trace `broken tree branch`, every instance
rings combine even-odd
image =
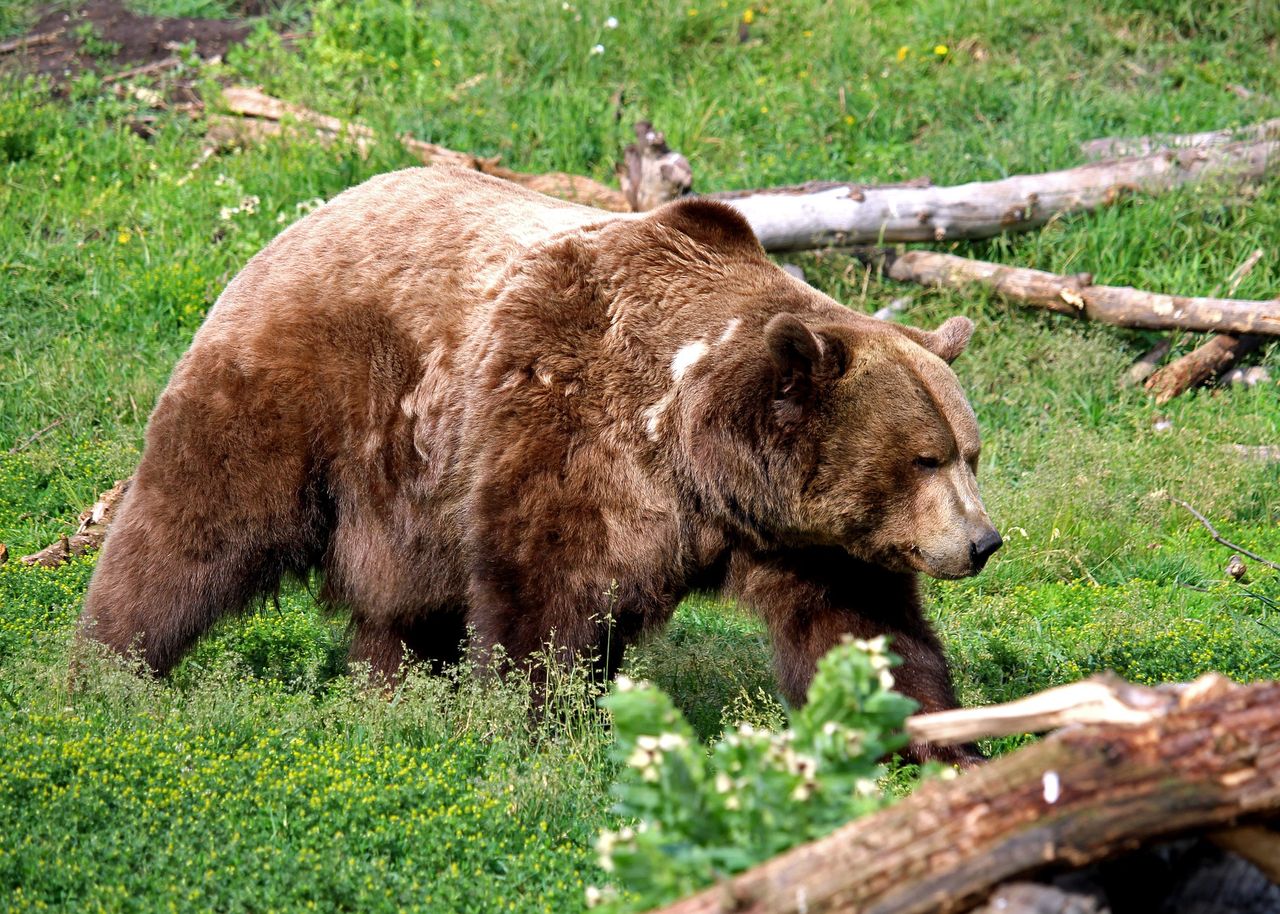
[[[742,211],[767,250],[778,251],[845,245],[985,238],[1006,232],[1028,230],[1042,225],[1056,215],[1087,211],[1114,202],[1128,192],[1154,193],[1209,179],[1253,181],[1280,172],[1280,141],[1269,140],[1154,153],[1150,155],[1102,161],[1060,171],[945,187],[922,184],[871,186],[848,183],[817,182],[794,187],[710,194]]]
[[[889,808],[853,822],[825,838],[794,849],[724,883],[664,909],[664,914],[789,914],[857,911],[896,914],[965,911],[987,898],[997,885],[1056,865],[1079,867],[1151,841],[1280,817],[1280,683],[1259,684],[1185,693],[1145,723],[1071,727],[949,782],[934,780]]]
[[[1179,148],[1220,146],[1236,142],[1273,140],[1280,139],[1280,117],[1258,123],[1234,128],[1186,134],[1161,134],[1126,138],[1106,137],[1089,140],[1080,145],[1081,152],[1089,159],[1147,155],[1159,151]]]
[[[889,276],[896,280],[936,287],[960,288],[972,284],[984,285],[1008,299],[1034,307],[1120,326],[1161,329],[1209,330],[1280,335],[1280,302],[1174,296],[1123,287],[1093,285],[1091,274],[1060,275],[1032,269],[1011,267],[923,250],[912,250],[900,255],[887,254]]]
[[[1188,503],[1178,498],[1170,497],[1169,501],[1176,505],[1180,506],[1189,512],[1202,524],[1213,539],[1220,544],[1234,551],[1238,552],[1266,565],[1271,568],[1280,571],[1280,565],[1268,559],[1227,540],[1221,536],[1212,523],[1200,512]]]
[[[405,149],[427,165],[450,164],[491,175],[548,195],[610,211],[627,212],[631,209],[624,194],[588,177],[564,173],[530,174],[517,172],[499,165],[497,158],[485,158],[452,150],[408,136],[400,136],[399,140]],[[229,87],[223,90],[223,101],[227,110],[242,116],[269,122],[283,122],[289,120],[315,128],[322,139],[335,139],[343,135],[353,140],[363,154],[377,138],[375,132],[366,126],[349,123],[273,97],[253,88]],[[257,125],[242,135],[251,138],[277,132]],[[219,129],[225,132],[228,128],[224,122]]]
[[[58,540],[36,553],[21,557],[20,561],[25,564],[52,568],[67,562],[73,557],[100,547],[105,537],[114,512],[120,500],[127,491],[132,481],[131,477],[116,483],[111,489],[102,493],[92,507],[81,513],[76,533],[69,537],[65,534],[60,535]]]
[[[1242,358],[1261,346],[1264,338],[1256,334],[1216,334],[1201,346],[1161,368],[1149,377],[1144,385],[1146,390],[1154,396],[1157,405],[1163,405],[1188,390],[1228,370]]]
[[[1150,375],[1144,386],[1156,397],[1157,405],[1162,405],[1189,389],[1227,371],[1241,358],[1261,346],[1262,340],[1256,335],[1235,336],[1219,334],[1189,353]],[[1262,248],[1253,251],[1227,278],[1227,296],[1231,297],[1264,255]]]

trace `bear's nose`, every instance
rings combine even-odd
[[[975,574],[983,568],[988,560],[1003,544],[1002,538],[996,530],[992,529],[976,541],[971,542],[970,549],[971,561]]]

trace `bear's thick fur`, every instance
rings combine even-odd
[[[282,233],[231,282],[200,329],[151,415],[143,460],[105,545],[85,606],[86,632],[122,653],[137,649],[153,670],[166,672],[213,622],[276,588],[283,574],[323,570],[325,599],[351,609],[354,657],[391,678],[407,655],[439,663],[454,660],[470,625],[481,650],[500,644],[517,663],[549,643],[561,658],[613,650],[602,662],[612,673],[626,644],[667,619],[691,588],[718,588],[759,611],[773,635],[781,690],[801,702],[819,656],[844,635],[892,634],[899,688],[931,711],[955,705],[945,655],[920,610],[916,572],[952,578],[976,572],[999,543],[976,491],[977,431],[972,411],[947,365],[966,345],[973,325],[956,317],[932,333],[870,319],[846,308],[770,264],[745,221],[729,206],[691,198],[641,216],[618,216],[553,200],[469,171],[435,168],[385,174],[344,193]]]

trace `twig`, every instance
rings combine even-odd
[[[182,61],[176,55],[156,61],[104,76],[101,81],[104,85],[143,75],[147,75],[176,67],[180,65]]]
[[[11,447],[8,452],[10,454],[17,454],[32,444],[50,431],[59,426],[65,421],[66,417],[60,417],[55,421],[31,434],[20,442]]]
[[[1280,571],[1280,565],[1237,544],[1225,539],[1205,516],[1187,502],[1177,498],[1169,497],[1169,501],[1182,507],[1194,516],[1205,528],[1214,540],[1220,544],[1264,564],[1273,569]]]

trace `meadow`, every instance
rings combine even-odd
[[[637,118],[651,119],[692,162],[697,190],[759,187],[818,179],[968,181],[1073,165],[1090,137],[1220,129],[1280,115],[1280,9],[1266,0],[782,2],[490,0],[475,2],[286,2],[270,7],[249,39],[218,62],[187,62],[179,72],[212,101],[220,84],[247,83],[327,113],[501,160],[517,170],[586,173],[606,182]],[[81,691],[66,690],[70,637],[95,560],[91,554],[56,570],[0,565],[0,908],[16,911],[288,910],[571,911],[584,907],[584,887],[608,883],[590,847],[598,829],[618,826],[610,807],[609,732],[580,696],[591,684],[564,679],[566,716],[531,724],[520,685],[412,675],[391,700],[366,692],[345,669],[345,618],[316,608],[314,581],[217,630],[167,680],[155,683],[105,661],[90,663]],[[909,295],[902,321],[927,327],[960,312],[978,323],[972,346],[955,365],[983,428],[982,492],[1007,544],[979,578],[925,587],[965,703],[1000,702],[1109,668],[1136,682],[1182,681],[1213,669],[1243,681],[1280,677],[1280,579],[1252,561],[1246,584],[1226,578],[1227,552],[1168,497],[1193,503],[1232,541],[1280,558],[1280,463],[1249,460],[1232,446],[1280,445],[1280,351],[1268,346],[1258,359],[1274,379],[1252,388],[1207,387],[1160,407],[1119,379],[1160,336],[1020,310],[982,294],[899,287],[836,251],[790,257],[820,289],[864,312]],[[97,493],[133,471],[150,407],[223,284],[278,231],[320,201],[376,173],[415,164],[394,141],[362,151],[293,137],[206,158],[201,123],[84,73],[55,84],[0,71],[0,541],[17,557],[67,532]],[[957,253],[1159,291],[1212,295],[1256,248],[1265,254],[1235,294],[1258,300],[1280,295],[1280,181],[1247,189],[1201,186],[1052,222],[1037,232],[947,247]],[[628,657],[628,669],[668,690],[704,740],[740,720],[778,717],[768,646],[756,620],[708,593],[686,600],[670,628]],[[136,0],[134,8],[159,15],[235,16],[241,5],[221,0]],[[26,0],[0,1],[0,40],[24,32],[37,12]],[[148,139],[128,127],[141,114],[154,118]],[[1181,334],[1174,355],[1202,341]]]

